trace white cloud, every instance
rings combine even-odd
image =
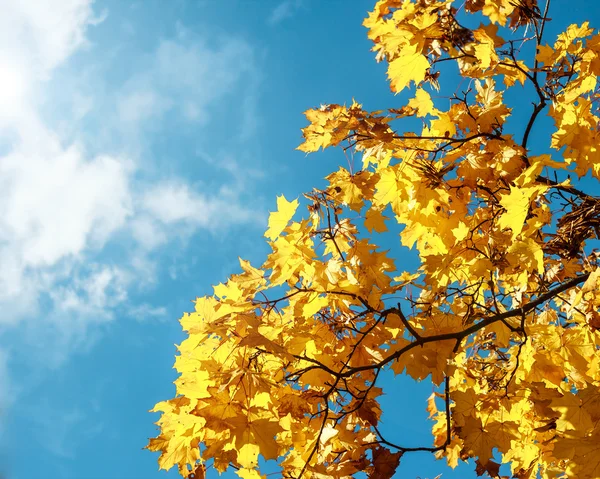
[[[4,193],[0,199],[0,234],[4,239],[6,247],[13,248],[16,257],[20,258],[25,266],[46,266],[54,264],[63,257],[80,254],[88,244],[93,243],[100,247],[113,232],[122,227],[131,213],[128,171],[127,163],[111,157],[101,157],[87,160],[75,145],[63,150],[52,138],[33,151],[24,145],[20,145],[2,159],[0,166],[0,177],[5,183]]]
[[[179,121],[209,128],[213,117],[233,90],[239,91],[240,139],[256,128],[256,72],[253,48],[242,40],[227,36],[212,43],[181,29],[178,37],[160,41],[153,52],[142,52],[138,70],[112,84],[101,76],[111,67],[97,63],[104,46],[93,52],[93,66],[84,51],[95,47],[87,39],[88,29],[103,19],[93,11],[93,0],[0,0],[0,307],[0,334],[17,338],[0,351],[0,409],[14,399],[27,379],[9,376],[9,361],[15,356],[19,365],[35,363],[40,376],[46,369],[62,366],[74,350],[85,351],[99,339],[104,326],[121,315],[140,320],[165,318],[167,308],[137,299],[137,293],[159,281],[156,249],[201,230],[216,231],[231,225],[257,221],[251,204],[243,203],[242,168],[230,157],[221,173],[229,188],[198,181],[193,185],[174,169],[167,174],[149,158],[134,155],[152,150],[151,140],[164,125],[166,116],[173,114]],[[40,442],[54,448],[55,455],[72,456],[74,445],[68,440],[72,431],[86,422],[82,409],[58,410],[48,407],[34,415]]]
[[[38,296],[60,278],[52,270],[60,263],[82,255],[91,248],[100,248],[118,230],[122,228],[131,212],[130,177],[132,170],[130,162],[108,155],[90,157],[80,145],[63,142],[41,113],[45,89],[53,74],[76,50],[86,44],[85,35],[86,28],[97,21],[93,16],[90,0],[44,1],[31,0],[18,2],[3,2],[0,20],[0,122],[0,187],[3,193],[0,199],[0,324],[12,324],[19,318],[30,317],[39,321]]]
[[[55,305],[56,310],[62,313],[70,312],[98,317],[104,315],[112,320],[110,310],[127,299],[127,288],[133,279],[128,271],[118,267],[102,265],[91,265],[82,277],[75,277],[65,286],[57,286],[49,293]]]
[[[87,307],[95,311],[127,301],[125,291],[134,283],[108,265],[103,269],[81,268],[77,265],[98,262],[96,257],[108,243],[126,234],[142,248],[132,251],[129,263],[119,268],[132,274],[154,272],[155,268],[145,254],[184,234],[188,236],[198,229],[215,230],[234,223],[253,222],[255,215],[241,201],[238,192],[227,188],[199,193],[183,179],[138,182],[138,161],[111,153],[90,154],[78,137],[85,138],[91,132],[69,131],[68,139],[54,125],[68,124],[93,113],[101,102],[112,101],[114,116],[103,123],[105,138],[124,130],[137,132],[138,141],[145,141],[144,128],[156,128],[165,112],[174,110],[183,117],[201,123],[210,117],[210,112],[230,91],[253,75],[253,55],[251,47],[240,39],[226,38],[212,46],[180,27],[178,38],[162,40],[140,69],[113,94],[95,98],[93,89],[68,91],[73,105],[69,112],[55,112],[52,123],[42,111],[44,94],[57,68],[63,65],[79,49],[87,45],[86,28],[96,23],[91,0],[25,0],[9,3],[0,19],[0,68],[4,69],[0,88],[0,208],[0,324],[11,324],[18,318],[42,314],[39,308],[40,295],[46,293],[56,310],[65,313],[82,312]],[[108,282],[119,284],[123,291],[108,287]],[[151,283],[153,278],[145,277],[143,283]],[[104,115],[110,108],[99,111]]]
[[[224,229],[233,224],[248,223],[261,224],[262,218],[254,210],[243,205],[235,191],[223,186],[216,192],[209,195],[204,195],[193,190],[184,182],[175,180],[158,183],[147,190],[142,199],[140,209],[145,212],[146,216],[135,224],[134,233],[139,242],[150,248],[161,244],[166,236],[167,229],[172,235],[186,238],[194,231],[199,228],[214,232]]]
[[[21,39],[28,50],[30,60],[45,73],[51,70],[60,64],[85,42],[85,32],[88,25],[96,23],[101,20],[93,16],[91,0],[65,0],[59,1],[25,0],[17,2],[3,2],[2,39],[2,45],[13,45],[15,37]]]
[[[118,106],[118,113],[120,121],[124,123],[132,123],[137,125],[141,122],[150,120],[154,117],[159,116],[169,108],[169,102],[165,99],[160,97],[155,91],[149,90],[137,90],[128,94],[122,98]]]
[[[160,221],[164,223],[171,223],[185,220],[185,221],[197,223],[203,226],[208,225],[211,216],[215,215],[215,205],[201,196],[192,192],[186,184],[168,183],[163,183],[157,185],[146,193],[143,200],[144,207],[151,214]]]
[[[0,236],[0,337],[16,338],[0,350],[0,442],[6,408],[49,369],[62,367],[75,351],[87,352],[119,316],[139,321],[162,321],[169,315],[165,306],[149,304],[142,295],[160,281],[159,249],[203,230],[218,234],[235,224],[246,224],[263,220],[244,198],[244,180],[260,178],[258,171],[240,165],[231,152],[210,163],[229,186],[214,185],[214,181],[191,181],[169,168],[167,176],[155,158],[135,155],[152,150],[152,141],[171,113],[194,127],[209,126],[213,116],[234,89],[239,92],[239,139],[244,140],[256,126],[256,74],[252,47],[241,40],[227,37],[212,45],[182,30],[177,38],[163,40],[130,77],[113,85],[102,79],[103,67],[95,63],[86,70],[84,54],[70,62],[74,54],[89,46],[85,30],[99,21],[92,9],[93,0],[0,0]],[[30,416],[33,434],[57,456],[72,457],[77,451],[71,433],[88,425],[84,407],[61,410],[46,405]],[[19,377],[10,374],[13,356],[19,367],[34,366]]]
[[[131,165],[124,160],[108,156],[90,158],[75,144],[64,149],[51,132],[41,127],[34,131],[25,129],[19,131],[19,140],[8,154],[0,157],[0,183],[3,193],[0,197],[0,316],[0,324],[10,324],[27,317],[40,321],[38,303],[40,296],[43,292],[55,290],[55,284],[66,276],[59,266],[74,261],[84,261],[88,253],[100,250],[113,235],[123,229],[133,212],[130,187]],[[54,305],[60,309],[76,300],[72,294]],[[37,138],[31,133],[41,133]]]
[[[53,368],[63,363],[74,349],[86,349],[97,340],[99,327],[121,314],[137,319],[164,317],[164,307],[147,305],[132,292],[145,292],[159,281],[158,249],[173,241],[186,240],[201,229],[216,234],[233,225],[263,221],[244,198],[244,180],[260,178],[260,172],[241,166],[230,152],[211,164],[230,186],[221,186],[205,181],[191,182],[169,169],[168,179],[150,157],[134,155],[152,150],[151,140],[164,126],[167,115],[176,115],[180,121],[193,123],[195,127],[210,127],[215,112],[235,89],[239,94],[239,141],[256,127],[256,90],[258,78],[251,46],[238,38],[226,37],[212,44],[181,28],[178,37],[159,41],[155,50],[143,58],[137,71],[114,86],[101,78],[103,69],[96,64],[80,75],[90,84],[75,80],[85,64],[85,49],[94,47],[86,39],[86,30],[99,21],[92,10],[92,0],[28,0],[1,2],[3,10],[0,20],[0,219],[0,332],[17,327],[38,358]],[[0,351],[0,384],[2,388],[3,358]],[[57,102],[52,92],[62,90],[63,97]],[[130,148],[130,143],[140,143],[144,148]],[[75,63],[70,62],[76,52],[81,52]]]
[[[285,0],[276,6],[275,10],[274,8],[266,21],[271,25],[274,25],[279,23],[286,19],[291,17],[301,8],[302,4],[302,0]]]
[[[240,188],[246,183],[264,178],[265,174],[263,170],[246,165],[240,164],[240,161],[230,155],[225,153],[221,153],[218,155],[212,155],[198,147],[195,152],[195,155],[204,162],[214,168],[224,170],[233,178],[236,185]]]
[[[0,110],[8,109],[0,118],[24,102],[37,82],[47,79],[52,70],[61,64],[77,49],[85,43],[85,32],[88,25],[97,22],[92,13],[92,0],[67,0],[61,1],[24,0],[13,2],[2,2],[2,14],[0,18],[0,74]]]
[[[129,124],[129,128],[136,133],[135,129],[155,128],[158,120],[167,112],[174,111],[186,119],[204,126],[211,118],[210,109],[215,107],[224,97],[235,89],[244,91],[248,85],[254,90],[258,72],[255,71],[253,50],[247,42],[234,37],[225,37],[213,46],[180,26],[178,38],[161,40],[153,55],[145,59],[146,66],[128,80],[118,94],[118,115],[121,121]],[[242,113],[246,117],[240,128],[240,132],[251,130],[255,115],[247,114],[256,107],[251,100],[253,94],[247,90]]]
[[[168,241],[168,237],[167,233],[160,223],[154,220],[151,216],[147,215],[134,218],[130,225],[132,234],[137,243],[138,243],[146,250],[152,250],[164,244]]]
[[[166,319],[168,313],[166,308],[161,306],[157,307],[151,305],[147,303],[144,303],[129,309],[128,316],[132,317],[138,321],[142,322],[152,320],[156,320],[161,321]]]

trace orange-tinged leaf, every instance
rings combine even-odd
[[[387,227],[384,221],[389,218],[383,215],[380,210],[374,209],[372,208],[367,211],[366,216],[364,223],[365,227],[372,233],[374,231],[378,233],[382,232],[387,231]]]
[[[205,479],[206,477],[206,468],[205,464],[201,463],[199,463],[194,469],[192,473],[188,476],[188,479]]]
[[[554,60],[555,54],[555,50],[547,44],[545,45],[539,45],[537,48],[536,61],[547,66],[551,65]]]
[[[372,477],[375,477],[379,479],[391,479],[398,467],[402,456],[401,452],[392,453],[389,449],[382,447],[378,447],[373,450],[373,458],[374,472]]]

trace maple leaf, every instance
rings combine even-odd
[[[393,453],[388,449],[383,447],[378,447],[373,450],[373,459],[374,471],[372,477],[376,477],[382,479],[391,479],[399,465],[402,454],[401,452]]]
[[[298,200],[294,200],[289,203],[283,195],[277,198],[277,211],[270,214],[268,223],[269,227],[264,236],[271,240],[275,240],[287,225],[294,214],[298,206]]]
[[[499,477],[500,464],[490,460],[484,463],[483,463],[478,460],[476,462],[476,474],[479,476],[486,474],[494,478]]]
[[[437,111],[434,107],[434,105],[428,92],[419,87],[416,92],[416,96],[408,102],[408,106],[417,109],[417,116],[424,117],[431,114],[435,115]]]
[[[593,429],[593,425],[590,414],[583,403],[581,398],[574,394],[566,393],[563,397],[553,400],[550,407],[554,410],[560,413],[560,417],[556,420],[556,426],[559,431],[575,430],[584,435]]]
[[[410,82],[420,83],[424,80],[427,71],[430,65],[427,59],[423,54],[416,51],[416,46],[405,48],[399,56],[389,64],[388,74],[393,92],[398,93],[409,86]]]
[[[494,40],[487,33],[483,27],[473,32],[474,37],[479,43],[475,45],[474,49],[475,51],[475,55],[479,62],[479,66],[484,69],[489,68],[492,62],[498,60],[497,53],[496,55]]]
[[[513,240],[520,234],[523,229],[526,217],[529,211],[531,200],[539,194],[547,189],[547,187],[541,186],[534,186],[521,188],[512,187],[509,194],[503,196],[500,202],[506,211],[500,217],[497,224],[502,228],[510,228],[512,231],[512,238]]]
[[[364,225],[370,232],[374,231],[380,233],[388,230],[384,220],[389,219],[381,213],[381,211],[374,209],[369,209],[366,214]]]

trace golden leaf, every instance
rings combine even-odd
[[[281,233],[287,225],[293,216],[298,206],[298,200],[294,200],[289,203],[283,195],[277,198],[277,211],[270,214],[268,223],[269,227],[264,236],[271,240],[275,240]]]

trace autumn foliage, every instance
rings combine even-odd
[[[364,21],[378,61],[386,62],[391,91],[409,93],[406,106],[368,113],[355,101],[349,106],[327,105],[304,112],[308,120],[300,150],[309,153],[336,145],[353,161],[327,176],[328,186],[290,201],[280,196],[265,235],[272,251],[259,268],[241,260],[241,272],[214,288],[214,295],[195,300],[195,311],[180,318],[188,337],[178,346],[176,397],[158,404],[160,434],[146,447],[159,452],[161,469],[177,465],[182,476],[200,478],[231,467],[244,479],[259,478],[258,456],[277,461],[278,477],[327,479],[357,477],[392,478],[404,454],[427,450],[453,467],[472,457],[479,475],[499,476],[499,463],[507,463],[515,478],[600,478],[600,306],[598,255],[593,248],[600,230],[600,154],[597,76],[600,72],[600,35],[586,24],[570,26],[556,38],[546,38],[552,9],[533,0],[379,0]],[[431,443],[409,448],[402,434],[385,438],[380,432],[382,374],[387,370],[432,383],[435,391],[426,405],[433,423]],[[410,247],[418,253],[419,266],[409,271],[401,261]]]

